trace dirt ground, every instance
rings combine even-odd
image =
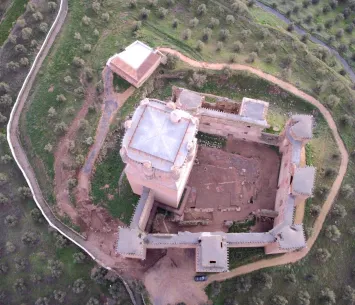
[[[200,305],[207,304],[208,300],[207,296],[198,283],[193,281],[193,277],[195,276],[195,249],[169,249],[166,256],[160,260],[144,274],[144,284],[152,299],[151,300],[154,305],[165,305],[169,304],[173,305],[179,302],[183,302],[189,305]]]
[[[170,231],[188,231],[192,232],[209,231],[223,231],[227,232],[228,228],[224,225],[224,221],[241,221],[247,219],[251,213],[260,209],[274,209],[277,187],[277,182],[280,163],[280,157],[276,150],[266,145],[243,141],[230,138],[223,150],[199,145],[196,161],[189,178],[188,185],[191,189],[185,209],[184,220],[194,220],[201,219],[210,221],[208,225],[188,226],[179,226],[168,224],[166,219],[162,229],[165,233],[167,225]],[[257,223],[252,231],[267,231],[271,226],[267,223]]]

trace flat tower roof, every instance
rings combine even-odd
[[[132,43],[132,44],[125,48],[125,50],[117,55],[118,57],[133,68],[138,69],[149,56],[152,52],[153,54],[153,49],[151,48],[145,44],[139,41],[136,41]]]
[[[194,139],[197,127],[191,115],[184,111],[171,109],[164,103],[157,100],[147,99],[145,104],[139,106],[133,115],[131,127],[127,130],[123,141],[123,145],[127,150],[128,157],[135,161],[140,162],[151,161],[153,167],[165,171],[171,171],[171,166],[182,167],[188,154],[188,144]]]

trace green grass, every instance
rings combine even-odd
[[[115,74],[114,73],[113,84],[114,87],[116,92],[122,93],[123,92],[131,86],[127,81],[120,77]]]
[[[95,204],[105,205],[112,216],[118,218],[128,225],[134,212],[135,207],[140,197],[132,193],[130,186],[126,178],[123,179],[120,193],[118,193],[118,183],[125,164],[123,163],[119,154],[119,149],[116,145],[115,149],[109,150],[106,157],[103,162],[102,162],[96,166],[96,170],[92,180],[92,197]]]
[[[0,46],[6,41],[15,21],[24,13],[25,9],[25,5],[27,4],[28,0],[12,0],[12,3],[10,7],[6,10],[5,15],[2,20],[0,24]]]

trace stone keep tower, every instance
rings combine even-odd
[[[134,113],[133,118],[125,123],[126,132],[124,136],[120,153],[122,159],[126,164],[125,172],[134,193],[141,195],[144,187],[150,188],[154,193],[154,199],[172,207],[177,208],[193,165],[197,150],[197,141],[195,136],[198,128],[198,119],[183,110],[177,109],[174,103],[165,103],[161,101],[153,99],[144,99]]]

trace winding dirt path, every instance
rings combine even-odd
[[[239,275],[248,273],[259,269],[296,262],[306,256],[315,242],[321,230],[327,215],[331,208],[335,198],[340,188],[347,169],[349,158],[348,153],[337,129],[336,124],[330,113],[318,100],[286,82],[262,71],[249,66],[238,64],[223,64],[202,62],[196,61],[186,56],[175,50],[168,48],[158,48],[162,52],[169,53],[176,56],[181,60],[193,67],[214,70],[221,70],[227,66],[232,70],[247,71],[277,85],[287,91],[297,96],[302,98],[316,107],[322,113],[330,128],[339,149],[341,156],[341,161],[338,174],[322,207],[321,211],[314,224],[313,233],[311,237],[307,240],[307,247],[301,251],[288,253],[278,257],[262,260],[236,268],[227,273],[223,273],[211,275],[207,281],[198,285],[202,288],[214,281],[222,281]]]
[[[115,93],[113,87],[113,72],[107,67],[105,67],[102,73],[102,77],[104,85],[104,102],[102,108],[102,112],[96,132],[95,141],[91,147],[87,156],[86,161],[79,173],[78,178],[78,184],[75,195],[77,203],[90,201],[89,194],[90,194],[91,186],[90,181],[92,172],[97,158],[104,143],[111,124],[117,113],[124,104],[127,99],[133,94],[135,89],[132,85],[122,93]]]

